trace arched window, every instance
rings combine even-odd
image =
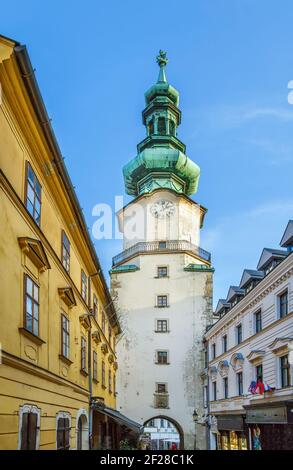
[[[148,129],[149,135],[153,135],[154,133],[154,122],[152,118],[149,122],[148,127]]]
[[[159,117],[158,120],[158,133],[162,135],[165,135],[166,133],[166,125],[165,118],[163,117]]]
[[[175,137],[175,125],[174,121],[170,120],[169,123],[169,131],[170,135],[174,135]]]
[[[18,448],[21,450],[36,450],[39,448],[40,432],[40,416],[41,410],[37,406],[31,405],[25,405],[20,408],[19,413],[19,439]]]
[[[61,412],[57,414],[56,422],[57,420],[57,450],[69,450],[70,448],[70,437],[71,421],[71,417],[69,413],[63,412]]]

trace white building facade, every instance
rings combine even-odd
[[[212,283],[213,269],[211,265],[210,254],[199,247],[199,234],[206,210],[190,198],[197,188],[200,168],[185,155],[185,145],[177,138],[176,130],[181,118],[178,92],[167,83],[164,68],[168,59],[161,51],[158,60],[160,71],[158,82],[146,94],[146,107],[143,113],[143,121],[147,129],[147,136],[138,146],[138,156],[123,168],[126,190],[136,198],[121,210],[118,215],[120,229],[124,236],[123,252],[114,257],[111,273],[111,287],[114,300],[119,313],[122,334],[117,343],[117,353],[120,360],[117,387],[118,409],[143,425],[153,419],[165,419],[175,426],[180,436],[180,447],[188,449],[204,448],[206,441],[205,428],[194,423],[194,412],[203,413],[203,401],[200,375],[202,368],[202,336],[212,317]]]
[[[205,334],[206,357],[206,366],[202,376],[204,385],[206,420],[210,433],[210,448],[226,450],[243,449],[285,450],[293,448],[293,384],[292,380],[293,346],[293,221],[290,221],[281,242],[282,250],[264,249],[262,253],[256,270],[244,270],[239,286],[230,287],[227,298],[219,300],[216,313],[219,317],[218,321]]]

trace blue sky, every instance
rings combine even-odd
[[[212,252],[215,273],[214,298],[225,297],[230,284],[238,284],[243,268],[255,268],[263,246],[277,246],[288,219],[293,217],[293,106],[288,104],[288,82],[293,79],[293,1],[253,0],[198,0],[164,1],[113,0],[55,1],[14,1],[1,4],[0,32],[27,45],[42,93],[70,174],[89,226],[95,221],[90,212],[96,203],[104,202],[112,205],[116,194],[124,194],[122,167],[136,153],[136,144],[145,136],[140,116],[144,105],[144,91],[156,81],[158,69],[154,58],[160,48],[166,50],[170,59],[167,70],[168,81],[181,92],[180,101],[183,119],[177,136],[187,144],[187,153],[201,168],[201,179],[195,200],[209,209],[201,236],[201,246]],[[121,250],[121,241],[96,241],[95,245],[105,272],[110,268],[111,257]]]

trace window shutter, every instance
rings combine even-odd
[[[36,450],[36,446],[37,428],[37,414],[35,413],[29,413],[28,418],[28,449],[31,450]]]
[[[22,420],[21,439],[21,450],[27,450],[28,448],[28,413],[23,413],[22,416]]]

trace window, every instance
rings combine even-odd
[[[264,365],[260,364],[256,366],[255,370],[256,380],[259,381],[263,382],[263,366]]]
[[[244,373],[240,372],[236,374],[237,376],[237,383],[238,395],[241,396],[243,395],[243,374]]]
[[[110,369],[108,372],[108,379],[109,389],[109,393],[112,393],[112,374]]]
[[[217,400],[217,383],[215,380],[213,383],[212,381],[213,396],[213,400]]]
[[[24,280],[25,288],[24,311],[24,327],[33,334],[37,336],[39,335],[39,288],[37,285],[29,276],[25,275]]]
[[[161,249],[166,249],[167,245],[166,241],[160,241],[158,246],[160,250]]]
[[[211,347],[212,349],[212,359],[215,359],[216,357],[216,345],[214,342]]]
[[[158,133],[162,135],[165,135],[166,133],[166,125],[165,118],[163,117],[159,117],[158,120]]]
[[[168,320],[157,320],[156,323],[156,332],[168,332]]]
[[[156,386],[156,393],[167,393],[167,384],[165,383],[157,383]]]
[[[171,135],[175,135],[175,125],[174,121],[170,120],[169,123],[169,134]]]
[[[165,426],[165,420],[161,418],[160,421],[160,428],[164,428]]]
[[[84,271],[82,269],[81,274],[81,293],[82,297],[86,303],[87,301],[87,277]]]
[[[168,364],[168,352],[166,351],[157,351],[157,364]]]
[[[61,416],[57,418],[57,450],[69,450],[70,448],[70,421],[69,417],[61,417]]]
[[[112,330],[110,324],[108,328],[109,342],[110,346],[111,346],[112,334]]]
[[[236,328],[236,340],[237,344],[240,344],[242,341],[242,324],[239,324]]]
[[[87,369],[86,364],[86,340],[82,335],[81,340],[81,370],[84,372],[86,372]]]
[[[222,342],[223,352],[224,354],[227,350],[227,335],[224,335],[222,338]]]
[[[148,126],[149,134],[149,135],[153,135],[154,133],[154,122],[152,118],[149,122]]]
[[[204,351],[204,368],[207,368],[208,366],[208,351],[206,348]]]
[[[26,198],[26,207],[28,211],[31,215],[37,224],[40,225],[41,203],[41,187],[39,182],[30,164],[27,162],[27,175],[25,192]]]
[[[225,399],[227,399],[229,395],[228,390],[228,377],[225,377],[223,380],[224,396]]]
[[[93,351],[93,380],[97,381],[98,380],[97,361],[97,352],[95,351]]]
[[[281,386],[282,388],[289,387],[291,384],[290,370],[290,366],[288,358],[288,354],[284,356],[280,357],[280,361],[281,381]]]
[[[64,231],[62,231],[62,254],[61,252],[62,259],[62,263],[66,271],[69,273],[70,269],[70,243],[68,238]]]
[[[36,450],[37,446],[37,437],[38,423],[37,425],[38,418],[38,414],[31,412],[23,412],[21,416],[22,417],[21,432],[21,437],[20,450]]]
[[[279,308],[279,314],[280,318],[281,318],[285,317],[288,313],[288,292],[287,290],[278,296]]]
[[[262,329],[262,317],[261,310],[260,310],[256,312],[255,311],[254,318],[255,332],[256,334],[260,332]]]
[[[106,388],[106,384],[105,369],[105,363],[106,362],[102,361],[102,387],[105,388]]]
[[[168,305],[168,296],[166,295],[158,295],[157,298],[157,307],[162,308],[167,307]]]
[[[96,320],[98,320],[98,300],[95,294],[93,296],[93,313]]]
[[[106,313],[102,312],[102,330],[105,335],[106,327],[106,321],[105,314]]]
[[[69,358],[70,347],[70,343],[69,338],[70,338],[69,333],[69,321],[67,317],[63,314],[61,316],[61,353],[63,357]]]
[[[116,397],[116,377],[113,373],[113,392]]]
[[[157,276],[158,278],[167,277],[168,275],[168,270],[167,266],[159,266],[157,269]]]

